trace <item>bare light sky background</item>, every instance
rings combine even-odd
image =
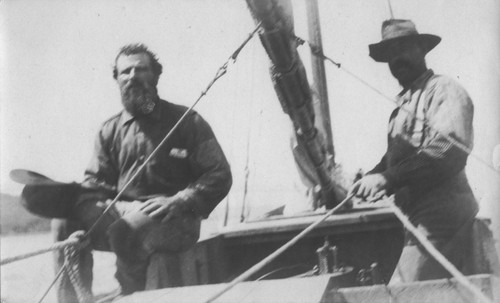
[[[19,195],[21,187],[8,179],[8,172],[15,168],[31,169],[62,181],[81,181],[84,170],[91,156],[94,137],[102,122],[121,109],[119,92],[111,72],[116,53],[122,45],[133,42],[144,42],[157,54],[165,69],[159,84],[160,97],[176,103],[190,105],[213,77],[218,68],[253,29],[254,25],[244,1],[216,0],[157,0],[143,1],[5,0],[0,2],[0,86],[1,110],[0,191]],[[211,124],[231,163],[235,181],[230,197],[230,203],[241,202],[245,167],[248,158],[250,170],[248,199],[269,205],[276,205],[300,198],[300,187],[289,147],[290,120],[282,113],[268,74],[268,59],[258,39],[253,39],[240,55],[237,61],[196,108]],[[420,32],[439,35],[444,39],[427,57],[428,64],[435,72],[452,76],[465,86],[474,101],[476,142],[474,154],[490,163],[493,146],[500,143],[500,2],[493,0],[428,1],[392,0],[395,18],[412,19]],[[368,171],[379,160],[385,150],[387,121],[393,105],[335,67],[326,63],[337,162],[350,174],[361,168]],[[385,64],[376,63],[368,57],[368,44],[380,41],[381,22],[390,17],[386,0],[322,0],[320,6],[324,53],[390,96],[396,95],[400,90]],[[470,158],[467,170],[476,195],[481,199],[496,184],[494,173],[476,160]],[[296,35],[307,38],[304,1],[295,1]],[[309,53],[304,45],[300,49],[305,65],[309,65]]]

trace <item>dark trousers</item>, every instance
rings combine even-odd
[[[405,246],[402,253],[390,282],[390,284],[403,283],[435,279],[450,278],[449,272],[432,257],[428,253],[409,232],[406,232],[405,239]],[[463,224],[451,237],[433,237],[433,233],[421,225],[416,227],[422,234],[426,236],[433,246],[449,261],[459,270],[469,275],[468,268],[470,268],[470,253],[473,245],[472,238],[472,229],[474,222],[473,218]]]
[[[166,259],[173,259],[178,254],[192,247],[198,239],[201,219],[193,214],[188,213],[164,223],[159,220],[153,219],[139,211],[140,202],[118,202],[110,213],[105,215],[90,237],[93,250],[113,251],[117,257],[116,265],[117,269],[115,276],[120,284],[123,293],[127,294],[146,289],[146,281],[148,265],[152,255],[158,252],[164,254]],[[62,220],[54,220],[53,229],[56,235],[56,239],[62,240],[78,229],[88,230],[102,213],[106,206],[100,202],[90,200],[77,206],[76,211],[76,221]],[[82,251],[80,257],[82,270],[81,275],[86,284],[92,286],[92,256],[89,249],[88,251]],[[78,302],[70,300],[76,298],[67,278],[65,278],[58,292],[59,302]],[[158,285],[159,287],[180,286],[173,272],[177,272],[179,268],[172,268],[166,285]],[[62,252],[56,258],[56,267],[63,266]]]

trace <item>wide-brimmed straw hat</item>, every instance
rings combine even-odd
[[[388,49],[394,42],[404,40],[412,40],[418,42],[423,48],[426,53],[433,49],[442,40],[439,36],[428,34],[419,34],[414,23],[410,20],[391,19],[383,22],[382,27],[382,41],[378,43],[369,45],[370,55],[377,62],[389,62],[389,54]]]

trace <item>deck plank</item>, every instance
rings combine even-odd
[[[217,299],[216,303],[285,302],[296,303],[310,302],[327,303],[325,302],[354,303],[368,302],[372,303],[401,302],[410,302],[429,303],[434,302],[445,303],[476,302],[466,290],[454,281],[446,279],[425,281],[396,285],[388,287],[381,285],[335,289],[330,276],[324,275],[313,277],[262,281],[242,282]],[[140,303],[144,302],[153,303],[168,302],[191,303],[203,303],[226,285],[224,284],[214,284],[163,289],[136,293],[118,300],[117,303]],[[487,274],[468,276],[473,284],[480,288],[482,292],[491,298],[498,299],[498,280]]]
[[[330,279],[327,275],[302,279],[292,279],[243,282],[237,285],[219,298],[216,303],[230,303],[239,302],[243,303],[258,302],[316,302],[320,302],[327,288]],[[144,302],[153,303],[168,302],[191,303],[204,302],[225,286],[225,284],[216,284],[214,285],[204,285],[173,288],[141,292],[132,294],[117,301],[119,303],[140,303]]]
[[[277,219],[270,219],[258,221],[246,222],[242,224],[225,227],[221,232],[224,238],[237,238],[282,232],[292,232],[302,230],[322,217],[325,214],[315,214],[315,215],[296,217],[285,217]],[[380,229],[380,223],[385,221],[391,222],[391,226],[399,224],[391,210],[387,208],[377,208],[379,209],[362,210],[351,212],[335,214],[326,219],[318,228],[324,227],[337,226],[337,227],[349,225],[350,226],[354,225],[359,226],[365,225],[370,229],[368,225],[375,224],[376,228]]]

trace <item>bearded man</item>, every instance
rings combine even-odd
[[[175,255],[193,246],[198,239],[201,219],[206,218],[229,191],[232,181],[229,165],[208,123],[197,112],[190,112],[172,135],[139,173],[140,168],[168,133],[184,114],[188,108],[159,99],[156,88],[162,68],[155,55],[144,44],[131,44],[121,48],[115,60],[113,75],[119,86],[124,110],[105,121],[96,138],[94,154],[86,171],[82,188],[87,189],[80,192],[74,204],[71,217],[85,229],[89,229],[103,213],[116,193],[124,190],[122,197],[104,217],[90,237],[93,249],[113,251],[117,257],[117,268],[116,277],[121,287],[121,295],[146,289],[146,272],[151,255],[156,252]],[[169,278],[168,286],[181,286],[183,281],[173,273]],[[60,228],[59,239],[68,234],[67,230]],[[60,301],[68,302],[68,298],[60,297]]]

